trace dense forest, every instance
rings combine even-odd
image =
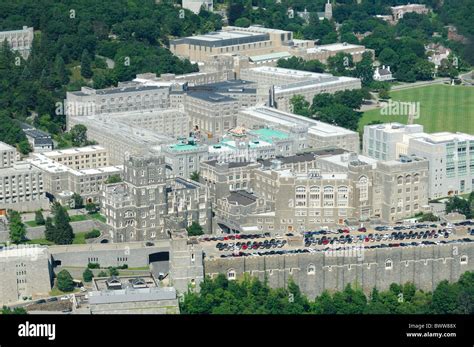
[[[201,285],[200,293],[190,292],[185,294],[180,306],[181,313],[186,314],[474,314],[474,272],[465,272],[455,284],[447,281],[441,281],[433,292],[425,292],[416,288],[411,282],[403,285],[392,284],[388,291],[379,291],[374,288],[368,297],[360,288],[348,284],[344,291],[332,293],[325,291],[313,301],[308,300],[300,291],[298,286],[291,280],[286,288],[271,289],[267,284],[249,276],[239,281],[229,281],[222,273],[213,279],[206,278]]]
[[[20,29],[23,25],[35,27],[35,37],[30,58],[26,61],[10,51],[5,44],[0,49],[0,108],[3,112],[2,117],[6,116],[12,119],[24,120],[33,115],[35,125],[54,134],[62,133],[64,124],[64,116],[55,113],[56,103],[64,100],[66,90],[77,90],[84,85],[90,85],[96,88],[103,88],[135,77],[136,73],[153,72],[158,74],[170,72],[179,74],[197,71],[197,66],[174,56],[165,48],[170,37],[178,37],[221,28],[221,16],[205,12],[199,16],[186,10],[184,18],[180,18],[179,8],[165,2],[157,5],[154,0],[67,0],[59,2],[52,0],[22,0],[13,2],[0,2],[0,30]],[[105,58],[112,59],[115,63],[114,68],[108,69]]]

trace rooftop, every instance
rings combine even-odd
[[[197,91],[189,91],[187,95],[191,97],[196,98],[212,103],[231,102],[236,101],[235,99],[228,96],[211,91],[208,91],[201,90]]]
[[[99,151],[105,151],[105,148],[101,146],[97,145],[92,145],[94,146],[78,147],[51,151],[47,152],[43,152],[42,154],[48,157],[54,157],[58,156],[63,155],[84,154],[91,153]]]
[[[246,206],[253,204],[257,199],[258,198],[254,195],[245,191],[234,191],[229,194],[226,198],[226,200],[230,203]]]
[[[274,129],[264,128],[260,129],[250,131],[251,134],[255,134],[256,135],[261,139],[267,142],[272,143],[274,139],[287,139],[289,138],[289,134],[285,132]]]
[[[8,151],[15,150],[15,148],[11,146],[6,143],[0,141],[0,151]]]

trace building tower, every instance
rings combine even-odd
[[[330,1],[331,0],[328,0],[326,4],[325,5],[324,18],[331,20],[332,18],[332,5]]]

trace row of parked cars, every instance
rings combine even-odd
[[[451,231],[447,229],[431,229],[433,230],[415,231],[410,230],[409,232],[395,231],[390,234],[386,233],[385,234],[373,233],[365,235],[352,235],[348,234],[344,235],[329,237],[325,235],[321,237],[315,237],[314,234],[310,235],[305,235],[305,246],[308,247],[312,245],[324,245],[338,243],[344,244],[347,243],[359,243],[378,242],[398,240],[432,239],[444,237],[445,238],[449,238]]]
[[[281,248],[288,243],[286,240],[271,239],[271,240],[258,241],[236,242],[232,242],[228,243],[224,242],[220,242],[216,244],[216,248],[220,251],[239,251],[265,249],[277,248]]]
[[[279,255],[289,254],[310,253],[317,253],[338,250],[343,250],[344,246],[340,247],[328,247],[317,249],[308,248],[287,250],[275,250],[260,252],[254,252],[250,253],[241,251],[228,254],[223,254],[219,256],[222,258],[245,257],[255,256],[256,257],[260,256]],[[399,243],[379,244],[374,245],[364,246],[365,249],[371,249],[390,248],[414,246],[426,246],[440,244],[447,244],[467,242],[474,242],[474,239],[464,238],[459,240],[454,240],[430,241],[426,240],[419,242],[403,242]]]
[[[250,253],[241,251],[230,254],[223,254],[219,256],[222,258],[245,257],[249,256],[256,257],[263,256],[276,255],[293,254],[306,253],[310,253],[310,249],[293,249],[291,250],[275,250],[259,252],[254,252]]]

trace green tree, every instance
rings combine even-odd
[[[86,268],[83,273],[83,278],[84,282],[91,282],[94,276],[92,271],[88,268]]]
[[[64,292],[70,292],[74,290],[74,284],[73,279],[70,273],[66,270],[61,270],[57,275],[57,285],[58,289]]]
[[[109,267],[108,269],[110,277],[111,276],[119,276],[119,272],[116,267]]]
[[[72,208],[77,209],[83,208],[84,207],[84,203],[83,199],[79,194],[75,193],[74,192],[71,198],[73,204]]]
[[[85,49],[82,53],[81,58],[81,76],[88,79],[92,77],[93,74],[91,64],[91,59],[88,51],[86,50]]]
[[[360,78],[363,86],[368,86],[372,83],[373,79],[374,70],[372,53],[370,52],[364,52],[362,56],[362,60],[359,62],[355,64],[355,69],[354,73],[356,77]]]
[[[290,99],[290,103],[292,108],[293,113],[307,117],[311,117],[310,103],[301,95],[295,95]]]
[[[35,210],[35,221],[36,225],[43,225],[45,224],[45,220],[41,210],[37,210],[36,212]]]
[[[57,244],[61,245],[66,244],[70,244],[73,242],[74,236],[73,230],[70,224],[70,219],[68,214],[66,210],[63,206],[59,205],[54,213],[54,232],[53,241]]]
[[[55,242],[56,232],[56,230],[53,224],[53,221],[51,217],[47,217],[45,223],[45,236],[46,240],[53,242]]]
[[[9,224],[9,236],[12,243],[18,244],[25,241],[26,237],[26,228],[22,221],[21,215],[18,211],[8,210],[7,216]]]
[[[87,137],[87,128],[85,125],[81,124],[76,124],[71,128],[70,132],[72,143],[73,146],[80,147],[88,144]]]
[[[25,308],[21,307],[16,307],[12,309],[6,306],[3,306],[0,313],[3,314],[12,314],[23,315],[27,314],[27,312]]]
[[[106,181],[106,184],[111,184],[118,183],[122,181],[122,179],[119,174],[115,174],[110,176],[109,176]]]
[[[452,314],[459,313],[458,304],[458,297],[460,292],[459,287],[456,283],[452,284],[445,280],[439,283],[433,293],[433,297],[431,307],[431,312],[435,314]]]
[[[94,213],[98,211],[98,206],[97,204],[92,202],[88,202],[85,207],[86,211],[90,214]]]
[[[198,171],[194,171],[191,175],[191,177],[190,175],[191,180],[198,182],[199,182],[200,176],[199,172]]]
[[[187,231],[189,236],[198,236],[204,234],[202,226],[198,223],[194,221],[193,221],[191,225],[187,227]]]
[[[107,272],[103,271],[101,271],[98,275],[98,277],[108,277],[108,276]]]

